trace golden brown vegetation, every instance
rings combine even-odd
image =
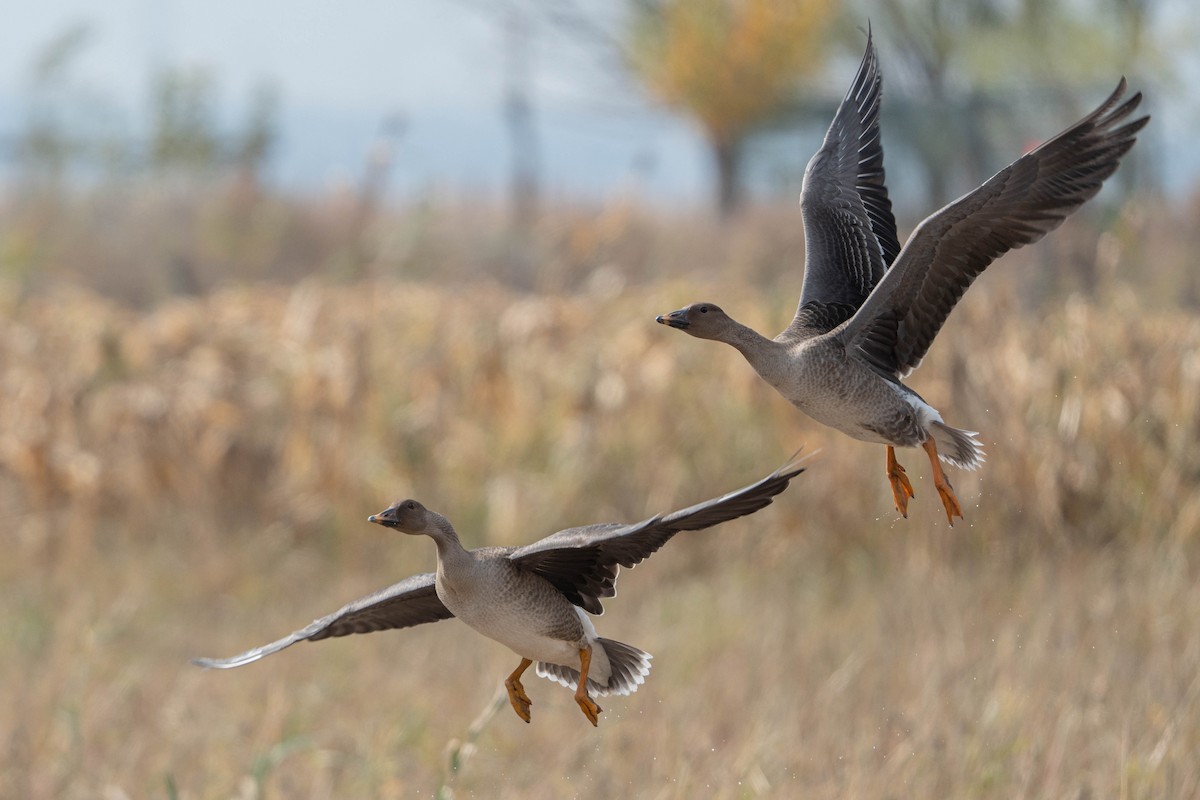
[[[982,430],[990,460],[979,474],[952,473],[968,518],[948,530],[920,457],[908,458],[917,493],[907,521],[896,519],[882,472],[882,451],[817,427],[772,393],[737,356],[655,326],[652,315],[707,296],[763,330],[784,325],[798,289],[799,229],[760,220],[717,232],[668,226],[612,211],[558,227],[535,295],[481,279],[420,279],[383,256],[366,266],[372,280],[241,286],[132,309],[66,282],[4,296],[0,327],[0,495],[8,524],[0,567],[0,795],[8,797],[409,797],[448,789],[461,796],[842,797],[1186,797],[1200,792],[1200,544],[1200,320],[1159,296],[1188,294],[1188,232],[1159,237],[1151,214],[1126,215],[1100,240],[1079,225],[995,268],[967,296],[912,383],[955,424]],[[600,631],[656,653],[653,674],[636,696],[609,700],[598,731],[584,724],[568,693],[545,681],[530,682],[534,721],[527,727],[504,707],[461,741],[516,660],[455,622],[297,647],[233,673],[206,673],[186,664],[191,655],[226,655],[268,640],[433,562],[429,543],[380,534],[364,518],[403,493],[448,513],[471,544],[524,542],[567,525],[667,511],[737,487],[772,470],[800,445],[820,454],[775,506],[750,519],[680,538],[623,579]],[[1090,294],[1050,292],[1049,284],[1091,288]]]

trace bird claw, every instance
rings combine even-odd
[[[950,527],[953,527],[953,521],[955,517],[963,518],[961,507],[950,481],[946,477],[939,463],[937,450],[935,441],[931,438],[925,441],[922,445],[930,460],[933,475],[934,485],[944,506]]]
[[[916,496],[903,466],[899,464],[895,458],[894,449],[889,446],[887,451],[886,474],[889,481],[896,509],[903,517],[907,518],[908,499]]]
[[[955,517],[963,518],[963,515],[960,504],[953,489],[948,480],[943,479],[941,483],[935,482],[935,487],[944,506],[947,516],[949,525],[953,527]]]
[[[526,693],[523,686],[519,680],[511,680],[505,680],[505,686],[507,690],[510,703],[515,712],[521,719],[527,723],[531,723],[531,716],[530,709],[532,702]]]
[[[581,696],[577,695],[575,699],[584,714],[593,725],[594,727],[598,727],[598,715],[604,710],[585,694]]]

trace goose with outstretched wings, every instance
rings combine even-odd
[[[806,245],[805,273],[799,307],[791,324],[772,340],[735,321],[713,302],[699,302],[656,318],[658,322],[697,337],[724,342],[738,349],[764,380],[804,413],[859,440],[886,444],[886,473],[897,510],[905,517],[913,489],[893,448],[922,446],[931,461],[934,483],[951,525],[963,510],[938,460],[970,470],[984,462],[978,434],[946,425],[938,411],[900,381],[916,368],[959,299],[979,274],[1005,252],[1039,240],[1095,195],[1117,167],[1150,117],[1130,118],[1142,99],[1140,92],[1125,100],[1126,80],[1092,113],[992,176],[982,185],[925,219],[900,249],[885,184],[878,123],[879,74],[869,33],[867,49],[852,87],[838,109],[823,144],[806,169],[801,199]]]
[[[521,656],[521,663],[505,682],[510,703],[520,718],[529,723],[531,702],[519,678],[536,661],[536,673],[574,690],[577,703],[592,724],[597,726],[600,709],[590,695],[627,695],[637,690],[649,673],[651,655],[630,645],[599,637],[588,614],[603,614],[602,599],[613,597],[619,568],[636,566],[680,532],[698,530],[753,513],[767,506],[805,469],[794,460],[764,478],[744,488],[673,513],[632,524],[604,523],[566,529],[527,546],[465,549],[449,520],[414,500],[401,500],[369,520],[385,527],[434,539],[437,550],[437,572],[417,575],[354,602],[277,641],[226,659],[194,659],[200,667],[226,669],[243,666],[299,642],[406,627],[457,617],[482,634],[504,644]]]

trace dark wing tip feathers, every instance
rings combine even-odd
[[[410,576],[405,580],[349,603],[337,611],[314,621],[307,626],[273,642],[225,659],[195,658],[190,662],[204,668],[229,669],[251,663],[301,641],[318,641],[327,638],[409,627],[448,618],[453,616],[436,595],[433,572]]]
[[[251,663],[285,648],[299,641],[309,638],[306,634],[312,629],[313,624],[305,628],[272,643],[252,649],[231,657],[222,659],[204,658],[194,658],[189,662],[204,669],[231,669]]]
[[[900,250],[894,215],[887,191],[879,124],[882,90],[882,78],[872,36],[868,28],[866,46],[854,79],[835,113],[823,143],[807,166],[801,200],[805,221],[805,273],[799,306],[791,327],[802,331],[829,330],[820,314],[815,317],[809,310],[831,304],[858,309]]]
[[[1054,136],[1034,150],[1030,155],[1049,149],[1067,140],[1093,143],[1096,147],[1095,160],[1120,158],[1134,142],[1133,136],[1149,122],[1150,116],[1146,115],[1119,127],[1113,127],[1137,110],[1144,96],[1140,90],[1121,103],[1121,99],[1128,87],[1127,79],[1122,76],[1113,92],[1088,116]],[[1097,146],[1119,142],[1124,148],[1116,151]]]
[[[1035,171],[1034,180],[1044,182],[1039,195],[1033,197],[1027,208],[1017,208],[1012,222],[1029,222],[1034,234],[1031,238],[1016,235],[1005,249],[1030,243],[1056,227],[1077,208],[1097,193],[1102,185],[1117,169],[1121,159],[1136,143],[1136,136],[1149,122],[1149,114],[1124,123],[1143,101],[1141,91],[1120,102],[1129,84],[1123,76],[1113,92],[1091,113],[1016,161],[1010,169],[1016,169],[1027,164]]]
[[[867,43],[863,58],[862,83],[851,88],[853,93],[856,89],[861,98],[857,105],[863,130],[859,145],[860,160],[858,181],[856,186],[873,234],[881,251],[884,267],[890,266],[901,249],[890,199],[886,190],[879,118],[881,113],[882,77],[868,22]],[[871,90],[862,95],[868,86]]]
[[[755,483],[719,497],[664,516],[660,524],[676,532],[686,530],[698,530],[753,513],[771,504],[776,496],[785,490],[793,478],[805,471],[808,458],[798,459],[799,450],[781,467]]]
[[[1128,84],[1123,76],[1114,91],[1091,113],[1008,165],[979,187],[930,216],[914,232],[895,266],[846,326],[849,334],[864,358],[884,375],[905,375],[919,363],[954,306],[976,277],[1004,252],[1038,241],[1097,193],[1136,141],[1136,134],[1149,122],[1149,115],[1125,122],[1143,100],[1140,91],[1121,103]]]
[[[667,515],[658,515],[631,525],[595,526],[559,532],[514,552],[511,557],[520,566],[550,581],[568,600],[592,614],[603,614],[600,599],[615,596],[615,582],[620,566],[633,567],[655,552],[680,531],[702,529],[758,511],[771,503],[805,467],[794,455],[785,465],[760,481],[725,495]]]

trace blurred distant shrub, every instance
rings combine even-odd
[[[247,118],[240,130],[222,131],[217,122],[217,94],[215,81],[209,71],[196,68],[172,68],[160,71],[154,80],[153,99],[153,120],[146,156],[147,165],[154,170],[202,175],[220,174],[224,169],[234,167],[248,176],[256,178],[268,161],[277,140],[277,121],[278,99],[276,91],[269,86],[260,86],[253,97]]]
[[[102,95],[74,78],[73,66],[92,39],[92,30],[87,24],[76,24],[67,28],[47,42],[39,52],[30,68],[26,108],[23,123],[18,129],[12,146],[19,177],[27,190],[45,190],[59,185],[71,170],[83,164],[106,167],[121,159],[114,154],[121,149],[113,145],[121,137],[113,109]]]
[[[155,78],[153,94],[153,124],[148,151],[149,165],[159,169],[170,169],[175,167],[200,171],[211,168],[219,159],[221,144],[215,121],[213,81],[210,72],[200,69],[173,69],[162,72]]]
[[[219,123],[219,87],[209,70],[193,67],[165,67],[151,76],[150,129],[133,131],[123,124],[123,115],[107,95],[74,77],[75,64],[93,38],[89,26],[81,24],[69,27],[44,45],[30,69],[25,118],[13,141],[16,177],[24,189],[45,192],[135,176],[147,171],[210,181],[218,180],[232,172],[256,182],[268,163],[278,139],[278,93],[269,83],[256,88],[243,123],[230,129]]]

